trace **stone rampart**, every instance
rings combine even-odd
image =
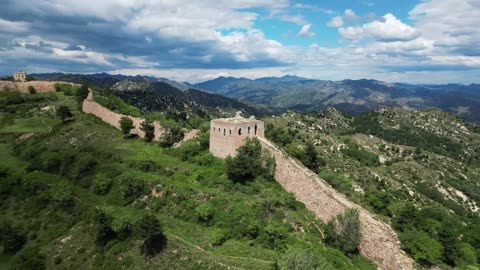
[[[62,82],[40,81],[22,82],[0,81],[0,91],[2,91],[7,88],[9,89],[18,91],[24,93],[29,93],[28,86],[33,86],[38,94],[39,93],[55,92],[55,87],[53,86],[57,83],[68,84],[76,85],[75,84],[66,82]]]
[[[144,120],[143,118],[139,118],[120,114],[112,111],[94,101],[93,96],[93,92],[90,91],[88,97],[83,101],[82,108],[83,113],[89,113],[93,114],[101,119],[105,122],[118,129],[120,129],[120,124],[119,122],[122,117],[129,117],[133,122],[134,127],[131,131],[131,134],[135,134],[144,139],[145,134],[140,128],[141,124]],[[164,130],[158,122],[154,122],[155,134],[154,140],[159,140]]]
[[[361,229],[363,237],[360,247],[360,253],[373,261],[380,269],[413,269],[413,260],[407,256],[401,248],[397,235],[389,225],[378,219],[372,214],[359,206],[348,200],[345,196],[334,189],[327,183],[305,167],[286,155],[273,144],[264,138],[258,137],[261,143],[263,148],[269,150],[275,158],[276,166],[275,178],[282,186],[286,190],[295,194],[298,201],[304,203],[306,207],[325,223],[331,220],[338,214],[342,213],[348,208],[356,208],[360,210]]]

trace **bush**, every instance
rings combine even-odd
[[[362,239],[361,230],[361,226],[359,217],[359,213],[358,209],[350,208],[345,211],[344,213],[337,215],[337,217],[328,223],[326,233],[327,234],[326,241],[331,245],[339,249],[348,254],[354,254],[358,253],[358,249]]]
[[[92,191],[99,195],[104,195],[108,193],[112,185],[112,180],[106,176],[102,174],[99,174],[95,176],[92,182]]]
[[[252,139],[247,138],[245,144],[237,149],[237,155],[233,158],[229,156],[226,160],[226,169],[228,177],[235,183],[239,183],[244,184],[259,176],[263,176],[266,178],[272,178],[274,163],[273,158],[262,155],[262,151],[259,140],[255,138]]]
[[[9,254],[13,254],[20,250],[26,242],[26,236],[18,229],[13,227],[10,222],[2,221],[0,224],[0,243],[3,247],[5,252]]]
[[[50,188],[49,192],[51,200],[54,204],[61,208],[66,209],[71,207],[74,206],[75,201],[74,200],[74,195],[73,190],[69,185],[63,184],[55,184]]]
[[[72,114],[70,110],[67,106],[62,105],[62,106],[59,107],[56,112],[57,117],[61,119],[62,122],[65,122],[65,119],[72,117]]]
[[[37,92],[34,86],[30,85],[28,88],[29,93],[32,94],[36,94]]]
[[[165,246],[167,238],[165,236],[161,225],[159,220],[155,216],[151,215],[145,215],[139,223],[139,232],[143,240],[143,244],[142,251],[146,257],[152,256],[161,250]]]
[[[144,138],[146,142],[150,142],[154,139],[155,135],[155,129],[152,121],[146,120],[141,123],[140,129],[145,133],[145,137]]]
[[[119,122],[121,130],[124,135],[124,138],[128,138],[129,134],[130,136],[130,131],[134,128],[132,119],[124,116],[124,117],[121,118]]]
[[[41,270],[46,269],[46,257],[40,253],[39,249],[35,247],[27,247],[17,254],[11,261],[8,269],[17,270],[23,269],[36,270]]]
[[[441,262],[443,250],[443,246],[437,241],[424,232],[414,230],[410,230],[400,234],[400,239],[405,249],[414,259],[427,266],[430,266]]]
[[[316,250],[296,247],[287,250],[277,263],[280,270],[299,270],[334,269],[328,262],[325,258],[320,255]]]
[[[141,195],[145,193],[146,188],[146,184],[144,180],[136,178],[133,178],[129,176],[123,176],[120,181],[120,188],[122,196],[124,200],[127,204],[132,202]]]

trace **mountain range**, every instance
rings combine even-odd
[[[356,114],[365,112],[384,107],[397,107],[421,109],[426,108],[438,108],[452,113],[470,121],[480,121],[480,84],[465,85],[459,84],[433,85],[417,85],[401,83],[388,83],[380,81],[363,79],[359,80],[346,80],[340,81],[316,80],[292,76],[285,76],[278,78],[274,77],[262,78],[253,80],[244,78],[222,77],[193,85],[194,87],[215,93],[253,103],[303,112],[320,111],[328,107],[334,107],[345,113]]]

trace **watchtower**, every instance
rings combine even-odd
[[[26,72],[22,71],[18,71],[20,72],[15,72],[13,75],[14,81],[18,81],[25,82],[26,80],[27,75]]]
[[[256,119],[253,115],[249,118],[245,118],[241,116],[241,112],[237,112],[234,118],[222,118],[211,120],[210,125],[210,152],[215,156],[221,158],[225,158],[228,156],[235,156],[238,148],[244,144],[245,137],[264,137],[264,122]]]

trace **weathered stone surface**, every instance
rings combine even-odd
[[[238,148],[244,144],[245,137],[264,137],[264,124],[263,122],[252,117],[247,119],[247,118],[242,118],[238,112],[234,118],[221,118],[212,120],[210,124],[210,152],[214,155],[221,158],[225,158],[228,156],[235,156]]]
[[[106,108],[94,101],[93,96],[93,92],[90,91],[87,98],[83,102],[82,107],[82,111],[86,113],[90,113],[100,118],[105,122],[113,126],[118,129],[120,129],[120,124],[119,122],[122,117],[129,117],[133,122],[134,127],[131,131],[131,134],[135,134],[144,139],[145,134],[140,128],[141,124],[144,120],[143,118],[139,118],[120,114],[112,111]],[[164,130],[158,122],[154,122],[155,134],[154,140],[159,140]]]
[[[334,189],[327,183],[315,174],[293,159],[286,156],[283,152],[270,142],[264,138],[259,138],[263,148],[269,150],[275,158],[276,164],[275,178],[282,186],[286,190],[295,194],[297,199],[305,204],[305,206],[324,222],[328,222],[338,214],[342,213],[348,208],[359,208],[363,239],[360,248],[361,254],[373,261],[380,269],[413,269],[413,260],[407,256],[401,248],[400,243],[396,234],[390,226],[359,206],[348,200],[345,196]]]
[[[75,84],[66,82],[60,82],[40,81],[22,82],[0,81],[0,91],[2,91],[6,88],[13,90],[19,91],[23,93],[29,93],[28,87],[32,85],[35,89],[37,93],[55,92],[55,87],[53,86],[57,83],[68,84],[76,85]]]

